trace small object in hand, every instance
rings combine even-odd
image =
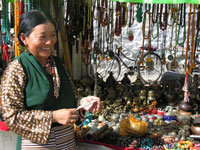
[[[94,100],[84,105],[79,106],[76,110],[78,110],[87,106],[96,102],[98,101],[96,100]]]

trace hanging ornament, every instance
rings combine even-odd
[[[128,31],[128,38],[131,42],[134,38],[134,36],[132,31]]]
[[[9,62],[8,53],[8,46],[5,44],[4,43],[3,50],[3,58],[5,62],[6,60],[7,64]]]
[[[15,57],[17,57],[20,53],[19,46],[19,42],[17,38],[18,31],[19,29],[18,30],[19,26],[19,5],[18,0],[15,0],[14,3],[14,9],[15,7],[14,11],[15,21],[14,27],[15,39]]]

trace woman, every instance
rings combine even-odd
[[[72,89],[70,80],[64,69],[64,68],[59,58],[52,56],[52,52],[57,41],[56,32],[56,25],[53,19],[49,15],[37,10],[33,10],[25,13],[20,18],[18,38],[20,44],[26,47],[25,51],[19,55],[16,59],[11,62],[4,72],[1,82],[1,96],[3,116],[6,123],[13,132],[19,135],[17,149],[23,149],[58,150],[56,149],[65,150],[75,150],[75,142],[73,128],[73,123],[77,120],[78,116],[76,109],[76,102],[74,93]],[[96,102],[84,108],[89,111],[94,113],[96,111],[100,109],[100,99],[93,96],[89,96],[81,99],[80,104],[83,105],[93,100],[96,100]]]

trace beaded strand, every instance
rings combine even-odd
[[[19,29],[18,30],[19,24],[19,7],[18,0],[15,0],[14,2],[14,6],[15,10],[14,8],[15,23],[14,27],[15,39],[14,37],[15,45],[15,57],[17,57],[20,53],[19,46],[19,42],[17,38],[18,31]]]

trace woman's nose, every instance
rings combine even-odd
[[[49,44],[47,45],[51,44],[55,44],[56,43],[56,39],[51,37],[45,39],[45,44]]]

